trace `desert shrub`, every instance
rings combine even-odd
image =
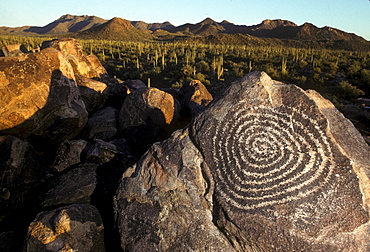
[[[361,96],[365,95],[364,91],[363,91],[355,86],[351,85],[348,81],[341,81],[338,86],[338,88],[337,95],[341,98],[348,100],[354,100],[360,96]]]

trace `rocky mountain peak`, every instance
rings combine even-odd
[[[227,20],[224,20],[220,23],[223,24],[234,24],[232,23]]]
[[[212,19],[208,17],[207,18],[200,22],[199,24],[206,25],[218,23]]]
[[[261,24],[257,25],[262,29],[273,29],[277,27],[284,26],[297,26],[296,24],[290,21],[286,20],[277,19],[273,20],[267,19],[263,21],[262,20]]]
[[[122,28],[131,29],[129,28],[134,28],[133,26],[128,20],[116,17],[112,18],[112,19],[108,21],[106,25],[113,26],[120,26]]]
[[[64,15],[63,15],[56,20],[59,20],[72,19],[74,16],[70,14],[66,14]]]

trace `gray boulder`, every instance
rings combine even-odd
[[[366,251],[369,247],[369,190],[369,170],[370,158],[368,154],[370,150],[357,130],[331,103],[312,90],[306,92],[295,86],[273,81],[264,72],[254,72],[231,84],[209,108],[195,119],[191,126],[192,137],[202,153],[210,169],[215,186],[214,199],[218,207],[214,209],[215,224],[226,233],[236,249],[241,251],[248,247],[256,247],[263,251]]]
[[[179,109],[172,95],[171,95],[156,88],[139,88],[127,96],[120,111],[119,118],[119,127],[120,131],[134,149],[135,147],[135,152],[142,154],[151,144],[157,141],[162,140],[169,135],[173,131],[173,127],[176,123],[179,115]]]
[[[174,132],[171,138],[160,143],[154,144],[138,163],[125,172],[115,198],[115,212],[117,223],[121,238],[121,246],[124,251],[232,251],[232,247],[224,235],[212,222],[212,201],[209,181],[202,176],[202,168],[205,164],[202,155],[193,144],[189,137],[189,133],[186,129]]]
[[[106,93],[107,86],[105,83],[88,78],[78,74],[76,74],[76,81],[82,99],[88,112],[90,113],[95,111],[103,107],[106,101],[107,97],[107,91]]]
[[[192,80],[192,81],[182,86],[180,90],[180,98],[181,96],[180,102],[182,107],[182,111],[185,115],[189,115],[193,117],[203,111],[206,107],[213,99],[212,95],[208,91],[206,87],[198,80]]]

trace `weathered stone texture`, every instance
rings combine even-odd
[[[370,251],[370,226],[369,222],[370,192],[370,148],[351,123],[327,100],[314,91],[305,91],[295,86],[275,81],[262,72],[254,72],[226,86],[214,101],[200,81],[193,81],[179,90],[163,90],[147,87],[142,81],[109,82],[105,71],[95,56],[87,56],[73,38],[48,41],[39,53],[15,53],[19,56],[0,57],[0,251],[11,251],[105,251],[275,251]]]
[[[209,166],[216,185],[214,197],[219,207],[216,211],[219,217],[216,221],[217,225],[237,241],[239,246],[255,245],[265,251],[322,251],[362,250],[369,246],[367,242],[359,246],[357,238],[361,230],[367,229],[369,217],[367,204],[364,204],[362,192],[368,190],[362,184],[369,184],[368,176],[369,162],[363,162],[368,158],[369,148],[354,127],[336,110],[332,104],[313,91],[306,92],[296,86],[283,84],[272,80],[263,72],[255,72],[231,84],[208,110],[198,116],[191,126],[192,136]],[[365,203],[369,199],[365,194]]]
[[[76,81],[82,99],[88,112],[90,113],[95,111],[103,107],[106,101],[107,97],[106,91],[107,87],[107,85],[102,82],[98,81],[76,74]]]
[[[89,118],[84,132],[84,136],[88,139],[95,140],[95,139],[108,140],[113,138],[117,134],[118,130],[118,118],[119,112],[115,109],[111,107],[107,107],[100,110],[95,113]]]
[[[149,120],[159,126],[163,127],[172,123],[172,122],[176,116],[175,105],[173,97],[169,94],[159,90],[155,88],[142,88],[136,90],[132,93],[126,98],[120,113],[120,123],[121,129],[124,129],[145,124]]]
[[[72,166],[80,163],[84,161],[86,157],[86,153],[90,147],[88,142],[84,140],[80,139],[81,140],[67,140],[62,143],[59,147],[55,155],[55,158],[52,165],[52,168],[59,172],[63,171],[68,168]]]
[[[43,42],[42,49],[47,48],[53,48],[59,51],[64,55],[65,55],[68,60],[72,66],[74,73],[84,76],[88,78],[103,78],[107,77],[107,73],[103,66],[95,55],[86,55],[86,54],[76,40],[71,38],[66,38],[64,39],[57,39]]]
[[[2,50],[3,56],[8,57],[16,57],[22,55],[26,53],[29,53],[27,49],[24,45],[16,44],[12,44],[14,45],[4,45],[2,48]]]
[[[138,163],[124,173],[116,198],[115,212],[121,236],[122,249],[173,251],[206,250],[228,251],[367,251],[369,247],[369,198],[368,194],[369,176],[369,148],[354,127],[336,110],[332,104],[313,91],[305,91],[295,86],[273,81],[264,72],[254,72],[231,84],[204,112],[193,119],[188,130],[176,131],[168,140],[154,144]]]
[[[155,144],[151,148],[136,165],[128,169],[123,176],[123,179],[116,195],[115,212],[120,233],[122,250],[137,251],[141,250],[150,251],[233,251],[231,245],[220,231],[213,225],[211,209],[212,202],[209,191],[207,191],[207,180],[202,177],[202,166],[204,162],[201,154],[192,143],[186,130],[176,131],[169,140]]]

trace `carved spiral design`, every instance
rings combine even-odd
[[[325,131],[317,122],[295,108],[283,107],[274,108],[261,106],[245,109],[242,101],[216,126],[213,140],[213,149],[216,172],[215,177],[217,184],[216,189],[223,199],[236,208],[246,210],[251,210],[263,207],[267,207],[292,201],[305,197],[317,191],[328,182],[332,174],[333,162],[331,147],[327,139]]]

